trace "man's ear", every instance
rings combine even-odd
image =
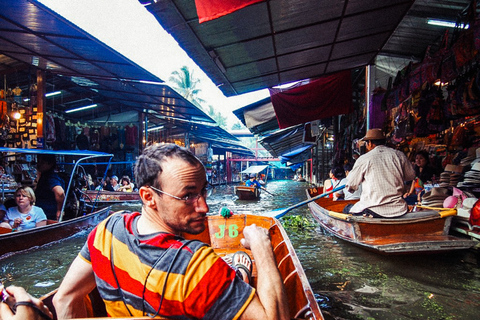
[[[152,207],[152,208],[156,207],[156,203],[154,195],[153,196],[154,191],[148,187],[142,186],[139,190],[139,194],[141,198],[144,205],[148,207]]]

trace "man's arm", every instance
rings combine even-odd
[[[84,297],[94,289],[96,284],[92,267],[88,262],[77,256],[70,267],[53,299],[53,304],[54,304],[58,319],[87,318],[87,313],[84,301]]]
[[[52,191],[53,191],[57,205],[57,209],[56,214],[57,220],[59,219],[61,212],[63,204],[65,198],[65,194],[64,189],[60,186],[56,185],[58,186],[53,187]]]
[[[281,276],[277,267],[273,251],[267,230],[256,225],[246,226],[243,232],[245,238],[241,240],[243,245],[248,249],[249,248],[253,254],[257,269],[257,280],[256,295],[241,315],[240,320],[261,319],[290,319],[289,307],[288,306],[287,297]]]

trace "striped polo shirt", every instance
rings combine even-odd
[[[206,244],[197,240],[191,241],[169,233],[157,233],[149,235],[138,235],[136,226],[140,213],[114,215],[100,223],[89,235],[87,240],[79,255],[92,265],[99,291],[106,305],[108,316],[115,317],[154,315],[172,317],[176,319],[238,319],[253,298],[256,290],[236,276],[234,270],[229,266]]]

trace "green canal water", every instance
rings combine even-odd
[[[466,251],[429,255],[383,256],[367,251],[340,240],[322,230],[309,214],[309,209],[305,206],[291,211],[282,220],[302,264],[318,302],[326,319],[346,319],[387,320],[392,319],[471,320],[479,318],[480,306],[480,258],[475,251]],[[0,260],[0,278],[7,285],[13,284],[25,287],[36,296],[40,296],[58,287],[71,262],[77,254],[86,239],[87,230],[67,239]],[[259,201],[238,201],[233,194],[233,186],[216,186],[208,200],[211,214],[215,214],[224,206],[237,213],[248,212],[261,212],[290,206],[306,199],[305,190],[307,183],[284,180],[268,182],[267,189],[276,196],[263,193]],[[113,209],[139,210],[139,204],[119,207]]]

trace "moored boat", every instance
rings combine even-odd
[[[70,173],[70,177],[66,184],[66,188],[65,192],[66,196],[62,207],[62,212],[59,221],[47,220],[47,225],[38,227],[31,229],[19,230],[12,233],[12,229],[0,227],[0,258],[8,254],[24,250],[66,238],[84,229],[94,226],[104,219],[111,213],[109,207],[100,210],[95,208],[95,206],[83,206],[84,202],[80,194],[75,190],[73,178],[80,162],[96,158],[111,158],[112,154],[88,151],[61,151],[34,149],[0,148],[0,153],[6,157],[10,157],[17,154],[50,154],[75,157],[76,161]]]
[[[255,224],[268,229],[270,236],[278,268],[282,277],[286,290],[290,311],[290,317],[293,319],[309,319],[313,320],[324,319],[312,291],[300,262],[290,241],[285,231],[277,219],[253,215],[238,214],[228,218],[224,218],[221,216],[209,216],[206,230],[202,233],[198,235],[193,235],[183,234],[186,239],[197,239],[209,244],[217,254],[223,257],[234,253],[240,250],[247,252],[253,258],[253,257],[250,251],[245,249],[240,243],[241,235],[245,226]],[[90,306],[90,312],[89,317],[106,317],[105,309],[98,293],[95,289],[89,296]],[[257,283],[257,268],[254,258],[253,261],[252,284],[255,287]],[[43,297],[44,303],[53,311],[51,300],[55,292]]]
[[[13,232],[12,230],[0,227],[0,243],[2,244],[0,247],[0,259],[3,255],[28,249],[63,239],[81,231],[96,225],[110,214],[110,208],[107,207],[79,217],[59,222],[52,220],[48,220],[46,226],[36,227],[36,228]]]
[[[86,196],[88,202],[103,206],[121,203],[139,203],[141,200],[138,192],[109,191],[103,190],[98,191],[96,190],[86,190],[82,191]]]
[[[477,242],[480,241],[480,226],[478,225],[472,224],[467,217],[456,215],[452,221],[451,231],[470,237],[472,239],[476,240]]]
[[[438,252],[471,248],[475,243],[471,240],[448,235],[452,217],[456,214],[456,210],[443,210],[423,209],[422,211],[410,212],[398,218],[388,219],[354,216],[342,213],[343,208],[348,204],[356,202],[358,200],[344,201],[334,201],[330,198],[322,198],[309,203],[308,205],[313,216],[323,228],[339,238],[366,249],[385,254],[404,254],[415,253]],[[318,195],[318,189],[310,188],[306,191],[308,199]]]
[[[254,187],[250,187],[239,185],[241,186],[235,186],[234,188],[234,192],[238,197],[239,200],[255,200],[259,199],[261,192],[259,188]]]

